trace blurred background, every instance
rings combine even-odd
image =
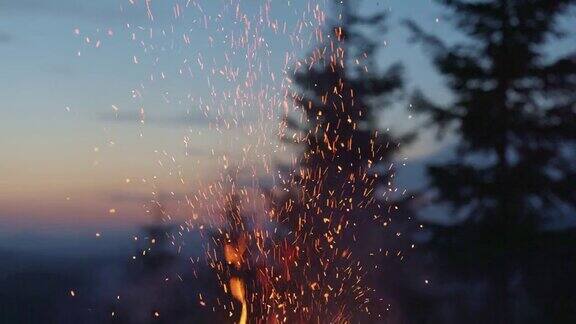
[[[351,249],[361,262],[379,269],[365,279],[374,289],[370,316],[355,306],[359,299],[350,296],[310,310],[324,316],[282,315],[290,322],[477,323],[573,323],[576,319],[575,277],[576,251],[576,34],[575,0],[402,1],[398,0],[359,1],[123,0],[0,0],[0,323],[114,323],[238,322],[239,298],[226,292],[227,276],[242,278],[254,296],[265,295],[256,269],[263,264],[256,251],[290,242],[307,251],[307,242],[294,233],[307,233],[319,240],[332,231],[332,217],[355,224],[336,246]],[[248,322],[282,322],[263,306],[250,306]],[[324,267],[310,262],[294,266],[295,273],[304,266],[311,272],[293,280],[304,285]],[[236,269],[225,251],[230,244],[249,254]],[[311,259],[312,252],[300,252],[300,260]],[[321,252],[319,258],[334,259],[332,252]],[[321,251],[333,249],[331,238],[327,244]],[[320,299],[312,289],[309,299]]]

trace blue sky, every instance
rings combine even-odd
[[[0,161],[0,222],[22,231],[31,228],[44,233],[54,228],[74,229],[79,226],[97,226],[102,222],[121,224],[134,222],[134,215],[141,213],[141,204],[129,199],[120,202],[113,198],[124,195],[145,196],[153,192],[181,192],[217,173],[215,169],[232,160],[247,159],[265,169],[275,153],[276,109],[256,107],[255,101],[278,104],[279,82],[271,82],[270,72],[280,79],[286,53],[290,52],[295,60],[310,48],[311,26],[299,35],[302,39],[291,43],[290,32],[276,34],[264,27],[259,31],[266,44],[257,50],[250,68],[243,52],[229,48],[224,36],[241,35],[245,28],[234,16],[236,0],[150,1],[154,22],[147,17],[145,1],[113,0],[0,0],[0,94],[0,145],[3,157]],[[365,2],[364,11],[385,10],[390,13],[390,29],[379,57],[383,67],[400,60],[405,66],[409,90],[420,86],[435,100],[448,101],[450,97],[422,49],[408,43],[408,31],[399,23],[404,19],[413,19],[427,30],[452,41],[461,37],[444,21],[442,9],[429,0],[382,0]],[[313,20],[306,1],[270,1],[269,18],[293,26],[304,16],[309,22]],[[444,148],[425,131],[418,142],[402,154],[410,161],[420,161]],[[240,75],[253,70],[261,76],[250,88],[225,78],[218,71],[212,74],[209,69],[224,66],[238,69]],[[417,122],[400,106],[383,119],[383,125],[406,129],[418,126]],[[263,1],[242,1],[241,9],[252,21],[259,17]],[[425,182],[417,169],[406,177],[407,186]],[[245,91],[246,102],[238,102],[224,94]],[[176,3],[182,11],[179,19],[173,18]],[[561,51],[571,47],[568,41],[555,48]],[[109,209],[118,209],[117,218],[110,218]],[[205,17],[210,17],[209,29],[202,28]],[[178,183],[179,174],[188,181],[185,186]],[[182,39],[184,33],[191,39],[189,45]],[[574,26],[574,19],[566,21],[566,26]],[[144,124],[139,123],[144,109]],[[238,126],[226,124],[238,120]],[[155,36],[148,38],[151,27]]]

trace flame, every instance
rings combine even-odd
[[[229,282],[231,293],[234,299],[235,299],[242,303],[241,314],[239,321],[239,324],[246,324],[247,322],[248,313],[246,300],[245,293],[245,285],[241,278],[236,277],[232,277]],[[242,256],[246,249],[246,245],[245,238],[243,235],[239,240],[237,246],[230,244],[224,244],[224,250],[225,260],[230,264],[234,265],[235,269],[240,269],[242,265]]]
[[[240,319],[238,324],[246,324],[247,322],[248,311],[247,310],[247,304],[245,298],[245,289],[243,281],[238,278],[234,277],[230,279],[230,287],[232,295],[235,299],[241,302],[242,306]]]
[[[242,254],[243,256],[245,249],[246,251],[246,244],[243,238],[241,238],[238,243],[238,247],[231,244],[225,244],[224,249],[224,253],[225,259],[228,263],[229,264],[234,264],[235,268],[240,268],[242,260]]]

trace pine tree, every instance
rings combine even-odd
[[[454,96],[453,103],[444,106],[431,103],[421,92],[415,95],[413,106],[429,118],[429,122],[443,132],[453,130],[458,139],[456,156],[452,161],[429,166],[428,174],[438,202],[452,206],[455,226],[437,226],[432,244],[441,260],[443,272],[453,279],[458,275],[454,269],[468,278],[474,275],[489,280],[493,288],[493,310],[482,315],[490,317],[489,321],[503,323],[519,322],[518,315],[513,313],[511,283],[515,277],[517,286],[531,287],[534,283],[517,281],[531,271],[525,264],[533,262],[531,251],[540,250],[558,251],[557,242],[567,241],[543,232],[546,225],[575,215],[576,201],[576,142],[576,54],[552,58],[547,46],[551,40],[566,37],[559,27],[559,19],[575,1],[571,0],[487,0],[483,1],[439,0],[448,10],[450,20],[469,40],[449,45],[410,22],[416,40],[426,45],[432,54],[435,66],[444,77]],[[547,298],[551,301],[561,293],[562,287],[555,287]],[[554,311],[542,317],[549,322],[559,318],[558,312]],[[539,277],[540,285],[558,280]],[[534,305],[544,309],[539,301],[533,300]]]
[[[410,23],[417,39],[422,41],[431,49],[436,67],[446,78],[455,99],[453,103],[445,107],[431,103],[420,93],[415,97],[414,106],[430,117],[430,121],[442,130],[455,126],[459,140],[456,159],[450,163],[430,166],[429,171],[432,187],[438,190],[438,200],[454,207],[455,215],[464,218],[466,223],[481,223],[493,230],[500,229],[508,233],[532,232],[554,217],[573,214],[576,201],[575,187],[576,175],[574,143],[576,136],[575,90],[576,82],[576,54],[550,60],[544,46],[552,37],[564,37],[558,26],[558,20],[574,0],[501,0],[479,1],[439,0],[452,13],[451,17],[456,26],[471,39],[448,47],[440,39],[425,33],[414,24]]]
[[[383,187],[390,189],[393,178],[392,158],[400,143],[407,140],[409,136],[400,138],[379,130],[376,119],[382,109],[390,108],[391,103],[402,90],[402,69],[399,64],[393,65],[383,72],[377,66],[374,57],[384,26],[385,15],[361,16],[353,11],[348,2],[335,4],[338,20],[327,24],[329,28],[310,57],[304,60],[295,72],[293,79],[298,89],[294,95],[295,104],[301,112],[300,119],[288,115],[286,122],[288,130],[284,138],[294,143],[299,152],[292,165],[284,166],[284,191],[290,192],[277,203],[279,221],[288,227],[287,245],[294,248],[287,252],[285,278],[291,278],[288,291],[300,296],[292,300],[302,304],[299,321],[317,320],[316,316],[322,316],[323,320],[343,321],[360,309],[364,310],[370,293],[361,281],[362,273],[374,271],[370,264],[378,263],[378,255],[386,253],[382,249],[382,233],[396,225],[395,208],[391,191],[380,192]]]

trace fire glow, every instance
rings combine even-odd
[[[149,23],[138,25],[127,23],[125,31],[133,45],[141,51],[126,59],[133,64],[150,68],[150,73],[130,91],[141,138],[146,139],[146,125],[167,122],[162,118],[153,119],[148,98],[160,98],[167,107],[185,108],[187,118],[204,122],[206,129],[188,127],[180,140],[185,149],[185,160],[165,150],[154,150],[159,168],[171,181],[170,195],[190,216],[179,228],[177,236],[198,231],[206,241],[205,261],[217,275],[217,284],[231,299],[226,301],[199,294],[199,304],[219,312],[228,312],[242,324],[250,320],[261,323],[308,322],[349,323],[356,312],[379,317],[369,309],[373,303],[373,274],[379,259],[390,252],[373,243],[391,222],[390,217],[371,212],[372,208],[380,208],[377,193],[386,201],[397,193],[393,185],[393,164],[386,165],[386,177],[379,177],[377,166],[397,144],[378,131],[362,133],[368,113],[349,74],[370,73],[369,54],[358,52],[353,60],[344,25],[352,21],[347,5],[336,3],[333,22],[328,23],[323,1],[311,1],[303,7],[266,1],[256,9],[246,1],[228,0],[218,12],[211,12],[199,1],[175,2],[166,24],[152,1],[132,1],[124,11],[144,12]],[[327,84],[311,83],[309,93],[325,86],[324,92],[309,100],[296,83],[308,71]],[[151,186],[152,196],[158,201],[160,178],[123,177],[125,184]],[[76,28],[74,34],[84,40],[84,46],[99,48],[107,43]],[[166,80],[180,84],[193,83],[206,93],[193,88],[183,93],[164,90]],[[204,159],[194,159],[191,146],[199,143],[204,138],[210,146]],[[283,172],[276,169],[278,159],[286,160],[291,171]],[[114,117],[122,116],[124,108],[112,103]],[[302,153],[285,142],[312,147]],[[119,37],[120,32],[105,29],[107,37]],[[291,12],[294,20],[282,19],[283,10]],[[278,49],[278,38],[290,46]],[[161,219],[175,222],[167,212]],[[388,214],[399,209],[390,203]],[[384,180],[384,194],[377,185]],[[117,208],[109,208],[109,214],[117,214]],[[275,62],[273,57],[283,57],[282,63]],[[307,48],[313,48],[309,55],[304,54]],[[264,190],[264,182],[273,183]],[[402,250],[393,252],[402,258]],[[188,167],[195,168],[191,176]],[[176,65],[165,65],[166,60]]]

